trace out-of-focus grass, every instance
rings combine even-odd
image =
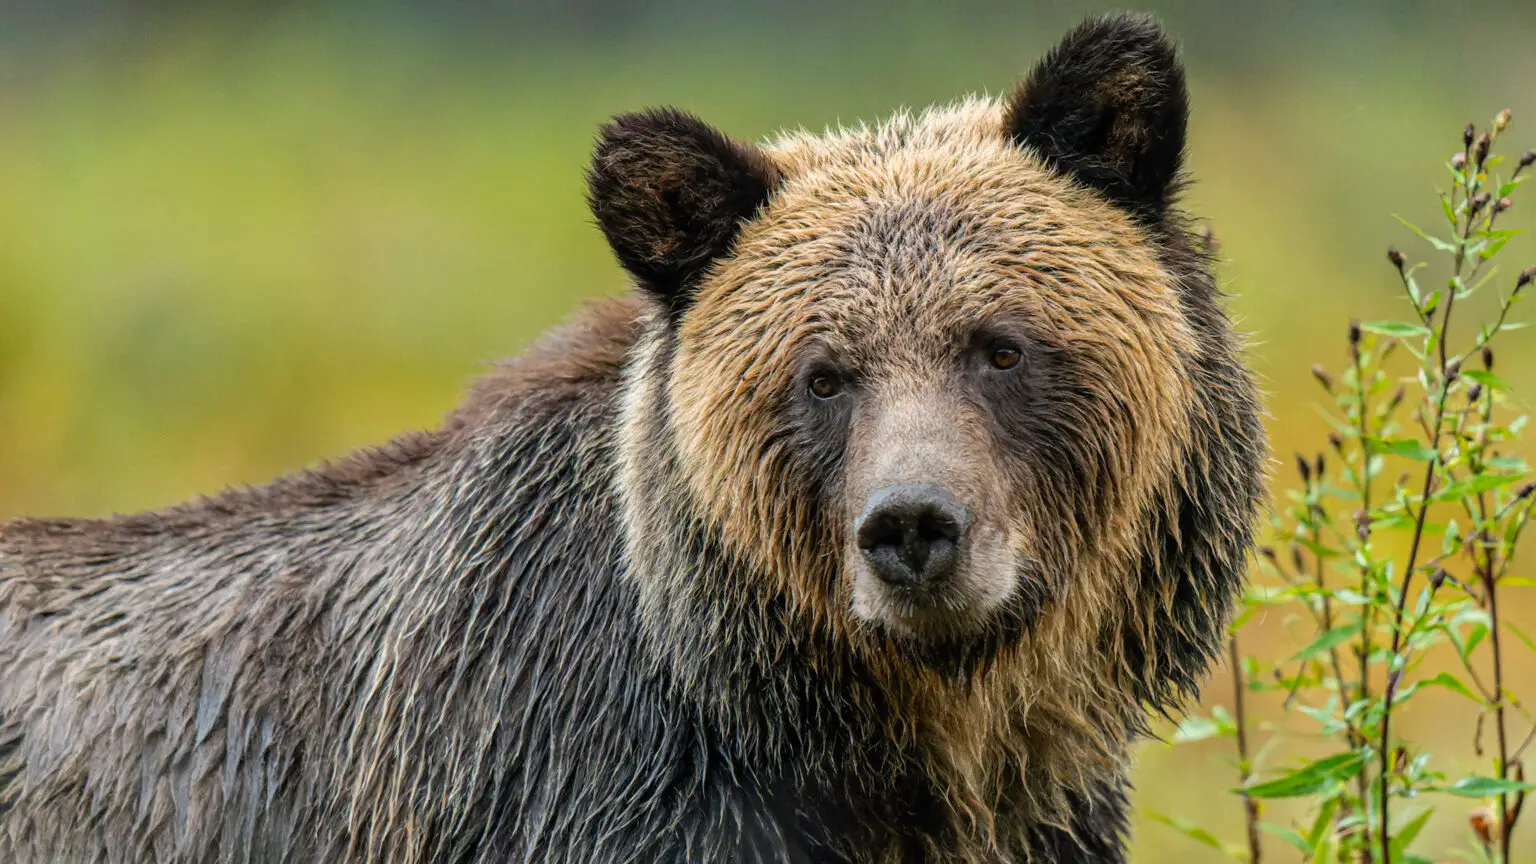
[[[0,102],[0,514],[98,514],[149,507],[272,475],[437,420],[481,363],[515,351],[586,298],[624,285],[584,210],[581,174],[596,125],[614,112],[670,101],[743,136],[880,117],[895,108],[1006,86],[1072,15],[1010,29],[907,13],[877,26],[788,41],[739,33],[715,42],[655,39],[601,45],[520,43],[514,50],[458,53],[450,42],[395,28],[357,29],[344,19],[296,19],[251,33],[196,26],[161,31],[131,52],[99,54],[91,43],[63,47],[18,78],[27,84]],[[1536,146],[1536,107],[1520,83],[1536,71],[1514,57],[1488,90],[1472,97],[1443,77],[1465,59],[1429,53],[1441,34],[1371,35],[1362,46],[1273,45],[1250,65],[1201,66],[1220,46],[1189,46],[1196,108],[1192,130],[1193,210],[1213,221],[1230,262],[1223,271],[1269,396],[1276,454],[1317,447],[1325,433],[1307,368],[1316,359],[1338,360],[1346,320],[1401,312],[1382,251],[1389,240],[1414,248],[1392,212],[1430,223],[1437,214],[1431,187],[1463,121],[1515,108],[1514,142]],[[1236,838],[1238,802],[1223,793],[1232,777],[1200,747],[1173,752],[1148,745],[1137,777],[1143,805],[1205,820]],[[1137,860],[1199,859],[1202,850],[1156,825],[1138,826]],[[1420,711],[1404,730],[1461,755],[1470,724]],[[1501,371],[1527,399],[1536,389],[1530,346],[1501,350]],[[1535,684],[1536,666],[1524,657],[1514,687]],[[1506,257],[1528,263],[1532,246],[1520,240]],[[1278,652],[1286,622],[1272,622]],[[1208,696],[1227,699],[1220,678]]]

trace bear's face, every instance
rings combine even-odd
[[[728,637],[749,608],[759,629],[812,627],[866,654],[952,669],[974,668],[1037,633],[1040,651],[1123,654],[1144,668],[1166,637],[1209,651],[1206,621],[1195,631],[1173,604],[1208,591],[1224,605],[1246,541],[1260,445],[1245,373],[1231,361],[1225,319],[1210,304],[1208,278],[1171,206],[1181,167],[1187,109],[1182,72],[1172,48],[1150,20],[1131,16],[1094,20],[1071,32],[1011,96],[894,118],[880,127],[787,136],[761,147],[732,140],[687,114],[668,110],[622,116],[604,130],[589,176],[591,208],[620,260],[652,303],[654,316],[628,367],[619,468],[629,572],[639,582],[645,622],[669,645],[687,628]],[[1221,486],[1219,506],[1186,505],[1205,475]],[[1210,436],[1249,437],[1227,454],[1200,455]],[[1223,605],[1206,616],[1220,626]]]
[[[1188,398],[1180,373],[1190,340],[1171,279],[1155,261],[1142,231],[1126,215],[1050,173],[1004,135],[1002,106],[979,102],[829,138],[792,137],[765,150],[783,179],[770,200],[697,290],[677,322],[667,390],[673,440],[693,499],[730,545],[777,578],[801,604],[873,634],[930,647],[1016,639],[1051,600],[1071,592],[1090,601],[1107,588],[1083,584],[1085,551],[1126,530],[1169,470]]]

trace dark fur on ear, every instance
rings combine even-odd
[[[602,128],[588,175],[588,204],[622,266],[649,292],[661,300],[674,318],[686,307],[698,279],[713,260],[727,254],[744,221],[767,202],[777,182],[777,173],[768,157],[755,146],[729,138],[692,115],[672,108],[621,115]]]
[[[1177,185],[1183,160],[1188,110],[1184,73],[1175,48],[1154,18],[1137,13],[1092,18],[1072,30],[1043,58],[1008,100],[1004,128],[1015,141],[1037,152],[1050,166],[1101,192],[1140,219],[1154,222],[1162,216]]]

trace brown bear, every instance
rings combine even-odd
[[[589,173],[590,207],[636,290],[593,307],[479,384],[441,427],[285,480],[155,513],[99,521],[25,520],[0,527],[0,859],[9,862],[927,862],[1122,861],[1129,751],[1151,711],[1169,710],[1196,688],[1216,652],[1244,571],[1266,452],[1255,393],[1200,244],[1177,207],[1187,113],[1184,75],[1171,42],[1148,18],[1116,15],[1081,24],[1004,99],[974,99],[860,128],[744,144],[675,109],[620,116],[603,129]]]

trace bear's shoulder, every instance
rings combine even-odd
[[[548,331],[525,352],[499,364],[472,386],[465,400],[450,417],[447,427],[449,432],[500,422],[511,414],[530,409],[537,413],[569,407],[574,403],[602,401],[616,392],[622,377],[624,365],[644,326],[645,305],[636,295],[630,294],[590,301],[562,325]]]

